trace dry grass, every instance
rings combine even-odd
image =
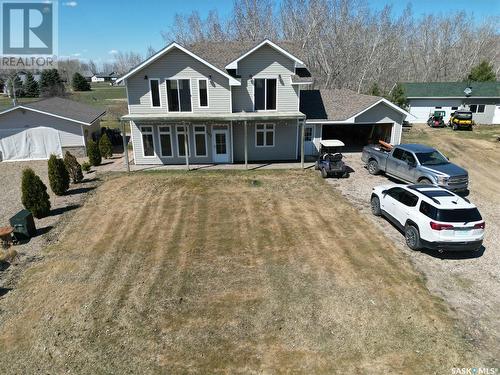
[[[79,210],[67,227],[59,244],[50,248],[45,261],[28,271],[17,289],[1,300],[0,333],[0,373],[66,372],[70,368],[72,373],[333,373],[359,372],[448,373],[452,367],[470,365],[475,358],[441,302],[431,296],[405,258],[349,204],[312,173],[313,172],[247,172],[144,173],[110,179],[99,188],[95,197]]]

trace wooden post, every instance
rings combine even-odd
[[[301,137],[301,168],[304,169],[304,161],[305,143],[305,122],[306,121],[302,120]]]
[[[121,122],[122,140],[123,142],[124,156],[126,167],[127,173],[131,172],[130,171],[129,160],[128,149],[127,140],[126,142],[125,124],[122,120]]]
[[[185,122],[183,122],[184,134],[184,138],[185,156],[186,166],[187,170],[190,170],[189,162],[189,158],[188,139],[188,128]]]
[[[245,168],[248,169],[248,135],[247,124],[247,120],[245,120],[244,123],[244,148],[245,164]]]

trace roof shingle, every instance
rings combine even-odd
[[[58,97],[53,97],[21,105],[24,107],[29,108],[62,117],[90,124],[106,113],[106,109],[102,108],[90,106],[79,102]]]

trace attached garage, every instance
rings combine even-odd
[[[100,119],[106,112],[102,109],[93,107],[69,100],[60,98],[51,98],[27,104],[16,106],[0,113],[0,161],[45,160],[52,154],[62,157],[66,149],[77,156],[84,156],[86,152],[86,144],[93,134],[100,132]]]
[[[381,140],[395,144],[399,144],[401,140],[402,124],[404,120],[409,113],[383,98],[369,95],[358,94],[350,90],[343,89],[335,90],[305,90],[301,91],[300,111],[306,115],[306,127],[312,128],[313,137],[312,144],[314,145],[313,150],[309,155],[313,155],[319,151],[319,144],[320,140],[338,139],[344,142],[347,150],[357,151],[362,149],[365,145],[375,143]]]

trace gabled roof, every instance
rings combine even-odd
[[[407,98],[466,98],[466,97],[496,98],[500,97],[500,82],[426,82],[422,83],[402,83]],[[471,87],[471,96],[466,96],[464,91],[467,87]]]
[[[180,50],[194,58],[215,71],[228,78],[230,85],[241,85],[241,83],[233,77],[226,72],[212,64],[197,54],[183,47],[177,43],[174,42],[164,48],[132,69],[126,74],[118,79],[115,83],[119,83],[131,76],[135,74],[158,59],[166,54],[173,49],[176,48]]]
[[[19,109],[28,110],[67,120],[75,122],[84,125],[90,125],[106,113],[105,109],[91,106],[71,100],[55,97],[45,99],[16,106],[1,112],[0,115]]]
[[[237,64],[238,62],[254,52],[264,46],[267,45],[289,58],[295,62],[296,66],[304,66],[304,62],[283,48],[274,43],[267,39],[265,39],[260,43],[255,46],[243,54],[226,65],[226,69],[237,69]]]
[[[395,105],[382,97],[360,94],[347,89],[322,89],[320,90],[301,90],[300,95],[300,111],[306,115],[308,121],[313,120],[346,122],[347,121],[354,121],[354,118],[365,112],[380,103],[384,103],[395,110],[409,116],[408,112]]]

